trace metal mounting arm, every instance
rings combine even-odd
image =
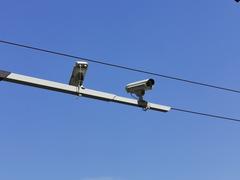
[[[23,75],[18,74],[0,70],[0,82],[1,80],[5,81],[24,85],[31,86],[44,89],[75,95],[89,98],[118,103],[134,106],[138,107],[151,109],[156,111],[167,112],[171,110],[171,107],[152,103],[139,103],[139,101],[135,99],[132,99],[119,96],[112,94],[94,90],[82,88],[77,88],[73,86],[66,84],[41,79]]]

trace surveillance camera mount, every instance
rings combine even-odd
[[[145,94],[145,90],[137,90],[139,91],[135,91],[134,93],[138,98],[142,100]]]
[[[143,97],[144,97],[145,92],[141,91],[143,92],[135,93],[131,93],[131,96],[135,98],[137,100],[138,106],[143,108],[144,111],[148,111],[146,110],[150,109],[150,107],[147,101],[145,101]],[[137,96],[132,95],[134,94]]]
[[[135,98],[137,99],[137,102],[140,108],[141,106],[143,110],[146,111],[150,109],[149,103],[148,102],[144,100],[145,90],[138,90],[140,91],[136,91],[133,93],[130,94]],[[137,96],[135,97],[133,96],[132,94],[134,94]]]
[[[145,111],[149,110],[150,108],[149,103],[142,98],[139,98],[138,103],[139,107],[140,107]]]

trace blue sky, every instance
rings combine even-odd
[[[240,125],[236,123],[176,112],[162,113],[150,111],[145,112],[140,109],[122,105],[75,97],[64,94],[13,84],[0,82],[1,111],[0,120],[0,179],[9,180],[40,180],[44,179],[73,180],[153,180],[161,179],[178,180],[200,180],[204,179],[239,180]],[[108,0],[96,1],[50,1],[10,0],[1,2],[0,13],[1,26],[0,31],[0,39],[8,40],[72,54],[89,58],[184,78],[239,89],[239,70],[240,62],[239,39],[240,26],[239,22],[240,6],[232,0],[219,1],[215,0],[193,1],[189,0],[175,1],[112,1]],[[153,102],[176,107],[235,117],[240,117],[239,106],[240,95],[159,78],[152,76],[157,81],[154,90],[146,94],[146,99]],[[1,69],[50,80],[67,83],[75,60],[67,58],[21,49],[0,44]],[[89,68],[85,83],[86,87],[129,97],[124,88],[126,83],[151,77],[146,75],[89,63]]]

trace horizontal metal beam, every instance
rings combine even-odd
[[[73,86],[66,84],[56,82],[32,77],[9,72],[0,70],[0,80],[30,86],[49,90],[54,91],[70,94],[95,99],[106,101],[119,103],[133,106],[145,108],[154,110],[156,111],[167,112],[171,110],[171,107],[152,103],[150,103],[143,101],[139,101],[135,99],[125,98],[126,97],[117,96],[117,95],[89,89],[81,88]]]

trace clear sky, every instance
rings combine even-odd
[[[232,122],[176,112],[162,113],[151,111],[145,112],[138,108],[88,99],[9,83],[0,82],[0,179],[5,180],[67,180],[204,180],[239,180],[240,150],[240,124]],[[39,1],[21,0],[0,1],[0,39],[8,40],[72,54],[84,57],[142,69],[155,72],[233,88],[240,89],[239,79],[240,55],[239,45],[240,39],[240,5],[233,0],[202,0],[198,1],[186,0],[168,1],[164,0],[148,1],[127,0],[115,1],[106,0],[72,1],[43,0]],[[152,91],[147,93],[146,99],[152,102],[182,108],[240,118],[239,106],[240,95],[159,78],[90,63],[85,83],[86,87],[129,97],[124,88],[126,83],[147,78],[155,78],[157,84]],[[75,60],[68,58],[41,53],[0,44],[0,69],[64,83],[68,83]]]

